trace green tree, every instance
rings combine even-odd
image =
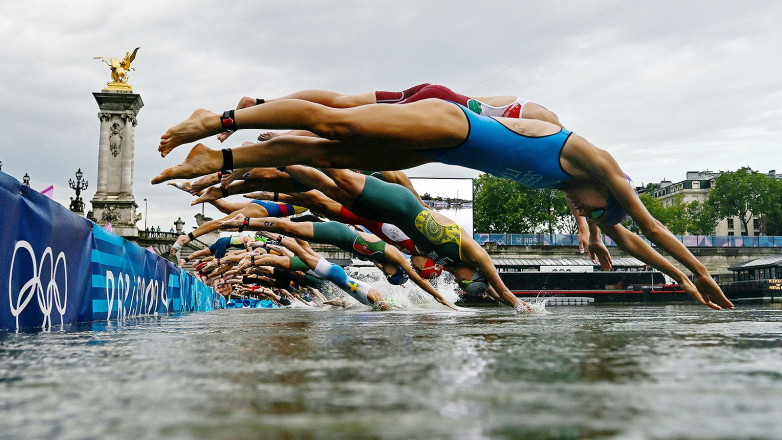
[[[644,193],[639,196],[642,202],[651,215],[659,221],[664,224],[666,224],[668,215],[667,211],[663,204],[661,200],[654,197],[648,193]]]
[[[684,201],[684,194],[681,193],[674,196],[672,205],[666,208],[667,218],[666,226],[674,235],[683,235],[688,233],[692,228],[692,219],[689,214],[689,207],[690,203]]]
[[[687,209],[691,222],[689,233],[695,235],[713,235],[719,218],[711,204],[707,203],[699,203],[698,201],[694,201],[689,204]]]
[[[575,228],[577,231],[577,224],[567,205],[564,195],[561,191],[550,189],[531,190],[526,189],[528,193],[526,199],[530,209],[535,211],[534,217],[539,219],[539,223],[533,228],[533,232],[539,232],[553,234],[561,231],[569,233]]]
[[[753,217],[753,213],[760,213],[769,206],[768,197],[771,180],[764,175],[745,167],[733,172],[724,172],[716,179],[714,187],[710,193],[707,202],[714,210],[719,219],[724,219],[730,217],[738,217],[746,230],[749,222]]]
[[[665,207],[662,201],[652,196],[648,192],[640,195],[640,199],[652,216],[665,225],[673,234],[680,235],[688,234],[707,235],[713,233],[715,227],[718,219],[712,206],[707,204],[702,204],[696,201],[688,202],[684,202],[684,194],[678,194],[673,197],[671,206]],[[627,221],[627,226],[632,228],[631,221]]]
[[[474,212],[474,227],[476,231],[495,233],[530,233],[546,231],[552,233],[559,231],[567,227],[567,217],[572,217],[561,193],[555,190],[534,190],[513,181],[484,174],[475,180],[473,214]]]
[[[782,181],[775,179],[768,179],[768,188],[762,213],[765,221],[765,233],[768,235],[782,235]]]

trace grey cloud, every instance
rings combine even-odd
[[[146,183],[163,168],[181,161],[188,149],[185,145],[163,160],[156,153],[157,140],[167,127],[185,118],[198,106],[220,111],[233,106],[241,95],[275,96],[306,88],[323,88],[353,93],[379,89],[401,89],[423,81],[440,83],[471,94],[516,94],[535,100],[557,112],[565,125],[612,152],[637,183],[681,178],[688,169],[782,168],[778,145],[782,136],[781,64],[782,32],[776,22],[782,3],[762,0],[740,9],[735,2],[617,1],[462,1],[355,1],[218,2],[196,1],[112,3],[38,1],[0,4],[0,83],[3,138],[0,148],[3,170],[19,178],[28,171],[38,189],[54,184],[56,199],[68,203],[67,181],[79,166],[93,185],[96,181],[98,124],[97,107],[90,93],[100,90],[108,79],[108,68],[91,58],[97,55],[119,56],[137,46],[142,46],[129,80],[145,102],[136,131],[136,198],[149,198],[150,223],[164,227],[180,214],[192,226],[192,215],[201,209],[189,207],[189,198],[169,186],[154,187]],[[455,176],[474,172],[430,165],[413,172]],[[231,138],[232,145],[252,139],[256,133],[240,133]]]

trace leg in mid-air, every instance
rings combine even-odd
[[[202,139],[208,136],[238,129],[305,129],[323,138],[335,140],[361,139],[374,141],[380,144],[395,144],[402,148],[439,148],[455,146],[466,137],[469,126],[460,109],[452,104],[436,99],[428,99],[405,106],[369,105],[346,109],[336,109],[301,100],[283,100],[233,111],[231,115],[221,115],[199,108],[186,120],[170,128],[162,135],[158,149],[164,157],[177,146]]]

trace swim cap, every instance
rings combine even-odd
[[[607,197],[607,204],[602,215],[597,218],[598,222],[607,225],[614,225],[619,223],[625,219],[629,215],[609,190]],[[632,186],[632,179],[625,173],[625,177],[628,183]]]
[[[480,296],[484,294],[488,290],[489,286],[484,280],[478,280],[470,283],[464,290],[465,294],[472,296]]]
[[[463,289],[466,295],[473,296],[480,296],[484,294],[489,287],[487,280],[487,278],[476,271],[472,276],[471,280],[461,282],[467,286]]]
[[[405,283],[409,278],[408,276],[401,267],[398,267],[396,273],[392,275],[385,275],[389,283],[395,285],[400,285]]]
[[[608,202],[604,212],[598,220],[601,223],[607,225],[614,225],[619,223],[625,219],[628,215],[625,209],[620,205],[618,201],[613,195],[609,193],[608,198]]]
[[[431,258],[427,257],[422,269],[418,270],[420,276],[425,279],[433,279],[438,277],[441,275],[443,268],[435,263]]]

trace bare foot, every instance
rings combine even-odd
[[[168,182],[168,185],[170,185],[178,189],[182,190],[186,192],[191,192],[191,185],[189,181],[186,181],[182,182]]]
[[[273,132],[269,131],[267,132],[263,132],[259,134],[257,139],[262,142],[267,141],[276,137],[283,135],[285,133]]]
[[[256,105],[256,99],[249,97],[242,97],[236,107],[237,111],[239,109],[250,107]],[[222,142],[229,138],[232,132],[224,132],[217,135],[217,139]]]
[[[204,176],[196,180],[191,184],[190,189],[191,194],[195,195],[199,192],[211,186],[220,182],[217,173]]]
[[[175,179],[184,179],[202,176],[210,173],[215,172],[221,168],[223,160],[221,151],[211,149],[200,143],[193,147],[184,161],[178,165],[169,168],[165,170],[159,175],[153,178],[151,184],[157,184]]]
[[[196,199],[191,203],[191,206],[195,206],[195,205],[208,202],[217,200],[223,198],[221,190],[217,187],[212,186],[205,191]]]
[[[161,140],[158,149],[162,157],[164,157],[177,146],[204,138],[210,135],[219,133],[222,129],[219,115],[205,109],[197,109],[189,118],[170,128],[161,136]]]
[[[231,219],[220,222],[220,229],[238,228],[238,227],[242,226],[244,221],[246,217],[244,214],[240,213]]]
[[[175,255],[177,251],[190,242],[189,236],[185,235],[180,235],[177,239],[175,243],[170,250],[170,255],[173,256]]]
[[[253,192],[245,194],[244,195],[245,198],[260,200],[273,200],[274,198],[274,194],[273,192],[265,191],[255,191],[257,192]]]
[[[245,180],[252,170],[252,168],[243,168],[234,170],[232,174],[223,175],[220,184],[222,186],[227,188],[230,184],[236,180]]]

